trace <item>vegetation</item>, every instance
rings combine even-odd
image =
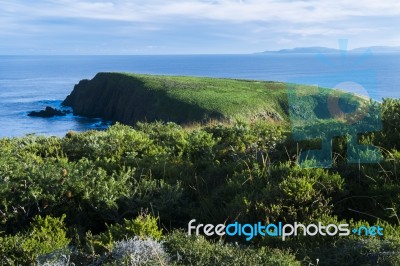
[[[137,121],[153,122],[158,120],[174,122],[182,124],[202,123],[215,120],[222,121],[232,121],[238,119],[248,121],[259,119],[280,121],[287,120],[289,114],[287,90],[295,88],[300,96],[307,95],[309,99],[304,102],[302,114],[317,113],[326,114],[326,111],[317,110],[326,107],[327,94],[332,90],[302,85],[289,84],[277,82],[227,79],[200,77],[164,76],[122,73],[99,73],[91,80],[82,80],[62,104],[72,107],[76,115],[91,117],[98,117],[134,126]],[[345,93],[349,101],[360,103],[362,99],[349,93]],[[319,107],[313,106],[313,103],[319,103]],[[310,95],[309,91],[318,92]]]
[[[379,148],[384,156],[379,163],[348,163],[346,137],[336,137],[333,141],[332,168],[303,168],[299,166],[300,151],[321,145],[315,140],[297,140],[287,124],[258,119],[224,124],[218,123],[186,128],[171,122],[136,123],[134,127],[116,124],[104,131],[70,132],[63,138],[31,135],[20,138],[0,138],[0,265],[270,265],[400,265],[400,226],[399,213],[400,199],[399,168],[400,164],[399,137],[399,100],[385,100],[382,104],[382,132],[359,134],[359,142]],[[188,222],[195,218],[199,223],[224,224],[234,222],[247,223],[264,222],[341,224],[348,223],[353,227],[378,225],[384,228],[384,236],[368,236],[362,235],[314,237],[300,235],[286,238],[257,236],[247,242],[244,236],[190,236],[186,233]],[[336,121],[326,121],[326,126],[314,128],[315,131],[337,126]],[[266,86],[250,82],[251,86]]]

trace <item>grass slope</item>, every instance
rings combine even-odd
[[[191,77],[153,76],[145,75],[125,74],[129,77],[142,79],[146,88],[165,91],[168,96],[193,105],[198,106],[202,109],[215,112],[222,114],[225,118],[229,118],[244,115],[248,115],[263,111],[267,109],[281,114],[285,113],[283,108],[287,100],[285,95],[286,87],[285,83],[226,79]]]
[[[202,122],[212,119],[222,120],[241,119],[251,120],[258,118],[277,120],[287,120],[289,115],[288,93],[289,89],[295,89],[298,95],[308,94],[316,91],[316,87],[275,82],[197,77],[148,75],[124,73],[99,73],[90,81],[81,81],[63,103],[74,108],[74,114],[92,117],[100,117],[121,122],[127,124],[133,124],[138,121],[149,121],[160,120],[177,122],[183,124],[195,122]],[[333,90],[318,88],[317,93],[306,96],[301,104],[302,112],[319,116],[326,116],[326,103],[328,95]],[[352,98],[356,103],[362,100],[354,95],[346,94],[348,98]]]

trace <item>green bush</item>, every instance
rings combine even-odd
[[[88,240],[93,244],[93,247],[96,252],[99,253],[106,251],[110,251],[114,248],[115,241],[125,240],[129,238],[138,237],[142,239],[150,238],[156,240],[160,240],[162,236],[162,230],[158,226],[158,218],[153,217],[147,214],[142,213],[134,219],[130,220],[124,219],[123,224],[117,224],[107,225],[107,229],[106,232],[101,233],[92,237],[90,234],[87,236],[90,236]]]
[[[310,221],[317,220],[321,217],[332,214],[333,208],[333,200],[344,194],[344,181],[341,176],[323,169],[303,169],[299,167],[292,167],[290,164],[287,163],[271,166],[267,169],[261,167],[257,164],[250,166],[248,170],[244,170],[236,173],[228,179],[225,185],[214,189],[212,195],[202,202],[200,210],[207,210],[207,214],[198,215],[194,217],[205,217],[203,221],[210,221],[216,223],[223,223],[226,219],[239,221],[245,223],[252,223],[255,221],[263,221],[267,222],[278,221],[286,222],[303,221]]]
[[[93,131],[81,133],[69,133],[65,138],[30,136],[0,140],[0,264],[28,264],[37,261],[61,261],[57,249],[67,257],[69,251],[62,248],[68,242],[72,250],[71,261],[77,265],[98,264],[112,261],[112,252],[116,242],[136,250],[148,236],[158,241],[161,235],[158,225],[170,230],[186,228],[188,220],[195,219],[202,223],[223,223],[237,221],[243,223],[266,222],[345,222],[378,224],[385,219],[385,237],[371,240],[360,237],[293,237],[284,242],[276,238],[255,238],[247,243],[243,237],[223,239],[228,242],[237,241],[238,245],[229,244],[188,237],[181,233],[174,233],[163,236],[174,263],[213,264],[271,264],[275,258],[277,264],[299,264],[287,249],[296,250],[296,258],[303,263],[335,264],[378,263],[396,265],[400,235],[396,234],[399,225],[400,187],[399,182],[400,153],[397,149],[397,102],[385,101],[383,110],[384,132],[361,136],[361,143],[381,145],[384,157],[380,164],[346,164],[346,138],[334,139],[334,163],[331,169],[302,169],[297,163],[299,151],[305,147],[318,148],[318,140],[297,144],[288,134],[285,125],[277,126],[267,121],[245,122],[240,121],[230,124],[219,124],[187,129],[173,123],[140,123],[134,128],[117,124],[104,131]],[[142,215],[132,220],[143,209],[151,210],[158,218]],[[141,241],[127,241],[134,236]]]
[[[399,149],[400,147],[399,137],[400,131],[399,132],[400,126],[400,99],[384,99],[382,103],[382,121],[383,129],[382,134],[377,134],[377,140],[381,146],[383,146],[388,149],[396,148]]]
[[[23,262],[26,258],[24,252],[21,246],[21,244],[24,239],[24,237],[20,234],[16,234],[18,235],[12,235],[0,236],[0,264],[3,265],[15,265],[19,263],[17,262]]]
[[[229,244],[225,244],[221,242],[209,242],[204,237],[188,236],[186,233],[175,231],[166,238],[165,245],[167,251],[177,265],[253,265],[285,265],[292,266],[300,264],[290,252],[286,251],[271,249],[264,247],[256,249]]]
[[[37,216],[33,221],[29,232],[26,238],[22,241],[21,245],[22,249],[26,255],[33,261],[37,258],[42,255],[48,254],[55,251],[66,248],[70,241],[66,235],[66,229],[64,223],[65,215],[60,218],[55,218],[48,216],[45,217]]]
[[[58,218],[54,218],[50,216],[42,217],[37,215],[32,222],[29,230],[25,233],[21,233],[11,236],[0,237],[0,256],[2,264],[18,265],[19,264],[29,264],[34,263],[43,257],[50,258],[52,255],[57,256],[60,251],[67,252],[67,247],[71,240],[67,237],[66,228],[64,222],[65,216]]]

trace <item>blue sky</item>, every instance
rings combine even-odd
[[[349,48],[377,45],[400,46],[400,36],[398,28],[400,24],[400,1],[396,0],[375,1],[371,0],[327,0],[323,1],[307,0],[287,0],[281,1],[273,0],[150,0],[49,0],[45,1],[19,0],[0,0],[0,54],[203,54],[226,53],[249,53],[267,50],[273,50],[303,46],[323,46],[336,48],[338,39],[349,39]]]

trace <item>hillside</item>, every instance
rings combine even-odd
[[[281,121],[287,119],[289,114],[288,89],[295,89],[297,93],[315,91],[315,87],[274,82],[196,77],[163,76],[117,73],[99,73],[91,80],[83,80],[78,83],[72,92],[62,104],[72,107],[75,115],[90,117],[100,117],[107,120],[118,121],[125,124],[132,125],[139,121],[153,121],[158,120],[175,122],[181,124],[197,122],[205,122],[209,120],[229,120],[239,118],[247,120],[259,119]],[[301,112],[323,118],[328,117],[327,102],[327,95],[331,90],[318,88],[318,93],[305,98],[305,103],[298,105],[302,108]],[[358,103],[361,99],[346,93]]]
[[[329,54],[336,53],[338,54],[342,52],[340,49],[329,48],[325,47],[297,47],[290,49],[283,49],[275,51],[266,51],[255,53],[258,54],[294,54],[292,53],[299,54]],[[346,53],[363,53],[367,52],[378,53],[400,53],[400,47],[392,46],[370,46],[368,47],[361,47],[353,49],[345,50]]]

